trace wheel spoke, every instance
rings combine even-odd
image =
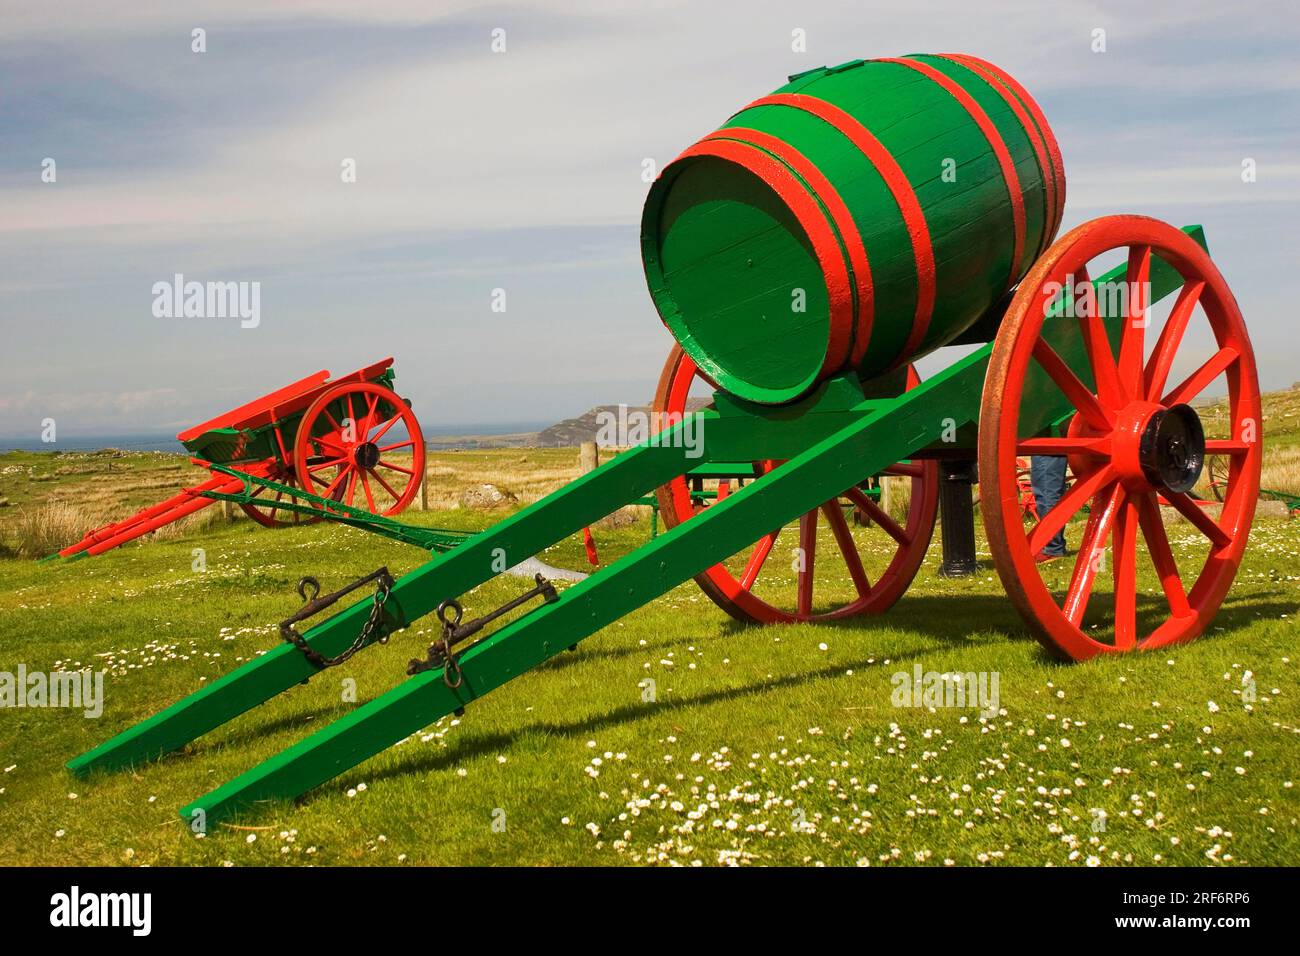
[[[1034,342],[1033,356],[1044,369],[1078,411],[1093,427],[1103,431],[1110,431],[1112,423],[1109,414],[1105,411],[1097,399],[1077,377],[1060,356],[1044,339],[1040,338]]]
[[[388,432],[395,423],[401,419],[401,414],[399,413],[388,420],[380,427],[378,432],[369,440],[377,444],[382,437]],[[413,442],[408,442],[408,444],[413,444]]]
[[[1185,493],[1165,493],[1166,500],[1210,540],[1216,550],[1232,544],[1233,538],[1217,524],[1212,517]]]
[[[1204,280],[1185,283],[1158,338],[1145,372],[1146,400],[1154,402],[1163,393],[1176,354],[1191,316],[1205,287]]]
[[[394,502],[400,500],[401,495],[390,486],[376,470],[371,469],[370,474],[385,490],[394,500]]]
[[[922,476],[924,471],[924,466],[918,462],[910,462],[906,463],[899,463],[888,467],[883,470],[881,474],[892,476],[901,476],[917,478]]]
[[[1166,533],[1154,493],[1148,492],[1138,497],[1136,502],[1142,532],[1173,616],[1177,618],[1186,617],[1192,613]]]
[[[312,472],[331,467],[336,467],[345,463],[348,459],[344,456],[319,462],[319,463],[307,465],[307,471]]]
[[[904,529],[875,502],[858,488],[854,487],[848,490],[846,494],[859,509],[865,512],[898,543],[905,546],[910,544],[911,540]]]
[[[744,590],[751,590],[779,535],[780,529],[766,535],[759,540],[742,573],[739,583]]]
[[[1232,456],[1239,456],[1247,454],[1252,447],[1248,442],[1231,440],[1207,440],[1205,444],[1205,451],[1207,455],[1214,454],[1220,454]]]
[[[1085,287],[1083,314],[1080,318],[1080,328],[1101,401],[1114,406],[1120,404],[1124,391],[1120,382],[1106,327],[1101,314],[1095,286],[1090,282],[1086,266],[1081,267],[1075,278],[1076,286],[1082,283]]]
[[[415,473],[414,469],[407,468],[392,464],[382,459],[381,459],[376,463],[376,467],[384,467],[407,474],[409,476],[414,477]]]
[[[322,436],[312,436],[310,439],[311,442],[320,446],[323,454],[325,446],[328,446],[336,451],[345,455],[347,454],[347,446],[340,442],[334,441],[332,437]]]
[[[357,476],[355,470],[348,469],[348,473],[349,477],[347,485],[346,499],[346,503],[349,507],[353,506],[355,490],[357,482]]]
[[[1109,435],[1093,437],[1050,437],[1023,439],[1016,444],[1016,455],[1055,455],[1059,456],[1077,454],[1095,457],[1109,458],[1111,454],[1111,440]]]
[[[1130,499],[1122,505],[1116,518],[1114,555],[1112,565],[1114,584],[1115,614],[1115,646],[1121,650],[1132,649],[1136,644],[1136,554],[1137,518],[1135,505]]]
[[[366,412],[364,429],[358,429],[358,435],[359,441],[364,442],[368,440],[369,433],[375,426],[375,419],[377,415],[379,398],[378,394],[370,394],[369,405]]]
[[[397,449],[408,446],[414,446],[414,440],[408,440],[403,442],[391,444],[386,446],[379,447],[378,449],[381,453]]]
[[[1150,246],[1130,247],[1126,275],[1125,312],[1117,368],[1120,387],[1130,396],[1142,395],[1145,332],[1148,321],[1148,293],[1151,253]]]
[[[1067,618],[1077,627],[1082,622],[1101,560],[1119,508],[1125,503],[1125,492],[1121,483],[1115,481],[1105,499],[1105,505],[1097,507],[1101,494],[1093,499],[1093,505],[1078,552],[1072,577],[1062,609]]]
[[[1189,402],[1196,397],[1223,372],[1237,360],[1240,354],[1236,348],[1228,346],[1220,349],[1216,354],[1162,399],[1161,404],[1167,407],[1176,404]]]
[[[858,594],[865,597],[870,593],[871,586],[857,549],[856,542],[842,512],[838,498],[821,505]]]
[[[1037,555],[1083,506],[1086,502],[1117,478],[1110,464],[1101,466],[1085,477],[1078,479],[1047,514],[1041,517],[1028,536],[1028,544],[1032,555]]]
[[[368,479],[367,472],[359,469],[358,472],[367,503],[368,508],[372,513],[376,511],[375,503]]]
[[[799,545],[803,559],[798,575],[797,604],[797,612],[800,617],[811,616],[813,592],[817,521],[818,511],[815,509],[799,517]]]
[[[325,489],[321,497],[337,500],[335,496],[339,494],[340,490],[340,484],[349,473],[348,469],[342,468],[338,473],[334,479]]]

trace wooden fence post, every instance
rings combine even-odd
[[[588,441],[580,443],[579,454],[579,465],[581,474],[586,474],[597,469],[599,462],[599,456],[597,444],[593,441]]]

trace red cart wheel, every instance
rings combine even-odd
[[[253,520],[266,527],[273,528],[315,523],[321,518],[279,507],[279,503],[285,500],[285,492],[272,492],[264,486],[259,486],[252,496],[258,501],[239,504],[241,509]],[[293,470],[278,468],[266,477],[280,484],[291,485],[297,484]]]
[[[1102,653],[1155,648],[1196,638],[1215,615],[1240,565],[1254,512],[1261,464],[1260,400],[1253,352],[1235,298],[1207,253],[1179,229],[1146,217],[1111,216],[1085,223],[1057,241],[1023,280],[996,337],[984,386],[979,439],[979,473],[988,490],[982,511],[995,564],[1009,596],[1039,640],[1049,649],[1077,661]],[[1093,387],[1086,385],[1042,336],[1045,315],[1064,290],[1086,281],[1091,260],[1119,248],[1127,251],[1126,304],[1118,355],[1114,353],[1091,291],[1073,305],[1076,318],[1054,318],[1056,322],[1080,322]],[[1015,480],[1017,455],[1067,455],[1076,480],[1054,509],[1026,529]],[[1183,286],[1154,344],[1146,348],[1147,284],[1153,253],[1180,274]],[[1065,437],[1020,437],[1020,422],[1041,400],[1050,380],[1078,410]],[[1196,537],[1194,552],[1204,552],[1203,563],[1189,591],[1185,587],[1163,523],[1160,496],[1185,517]],[[1187,493],[1199,476],[1205,454],[1223,455],[1231,462],[1221,511],[1216,520]],[[1229,433],[1206,440],[1200,419],[1188,404],[1219,378],[1227,380]],[[1072,569],[1066,561],[1036,564],[1034,555],[1087,504],[1091,507]],[[1184,333],[1198,310],[1208,322],[1216,350],[1200,365],[1184,346]],[[1111,538],[1113,595],[1090,602]],[[1196,369],[1178,385],[1167,387],[1171,368],[1186,362]],[[1139,529],[1150,555],[1148,569],[1138,550]],[[1145,580],[1159,582],[1139,589],[1139,564]]]
[[[323,393],[307,408],[298,427],[294,453],[295,469],[299,484],[312,493],[386,516],[400,513],[417,495],[425,465],[425,448],[420,424],[406,402],[392,390],[372,382],[346,383]]]
[[[698,585],[717,605],[740,621],[762,623],[833,620],[858,614],[884,612],[900,598],[914,578],[924,558],[932,534],[937,510],[938,463],[917,461],[893,466],[885,474],[910,477],[911,497],[906,523],[899,525],[864,490],[869,478],[800,518],[796,535],[805,556],[804,569],[793,573],[795,598],[778,604],[776,594],[789,591],[778,586],[770,601],[755,592],[782,528],[762,537],[751,549],[696,576]],[[819,515],[824,516],[855,595],[814,613],[813,603]],[[693,381],[706,379],[679,346],[673,347],[661,376],[654,404],[656,424],[684,412]],[[692,497],[686,478],[680,477],[658,489],[657,496],[666,527],[671,528],[708,505]],[[870,526],[853,530],[844,515],[845,503],[870,520]],[[753,462],[755,478],[781,466],[778,461]],[[725,481],[719,484],[718,497],[723,499],[733,488]],[[914,371],[910,373],[908,388],[916,382]],[[872,578],[868,563],[880,572]],[[736,477],[737,487],[747,479]]]

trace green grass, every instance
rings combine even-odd
[[[107,703],[100,720],[55,709],[0,710],[0,862],[8,864],[634,864],[641,863],[1010,864],[1300,864],[1300,804],[1293,786],[1300,746],[1296,635],[1300,523],[1273,518],[1258,523],[1236,585],[1204,639],[1170,651],[1065,666],[1050,659],[1026,633],[983,552],[980,574],[957,582],[937,577],[938,541],[908,595],[888,615],[827,626],[742,627],[716,608],[689,582],[563,655],[314,791],[298,803],[275,803],[200,840],[187,833],[176,809],[358,705],[343,701],[343,679],[354,678],[360,703],[393,688],[433,635],[433,618],[214,731],[173,757],[128,772],[75,779],[62,769],[68,760],[278,643],[273,624],[297,609],[296,580],[312,573],[329,589],[384,564],[401,573],[422,562],[418,550],[338,526],[264,530],[246,521],[126,548],[97,559],[53,565],[0,557],[0,670],[105,669]],[[974,709],[893,707],[891,675],[918,665],[935,672],[997,671],[1002,714],[983,722]],[[46,500],[52,487],[75,498],[86,475],[17,483],[7,466],[56,471],[48,456],[0,456],[5,495],[22,504]],[[470,615],[491,609],[527,587],[519,578],[500,578],[463,597]],[[609,561],[646,540],[643,519],[629,528],[596,531],[602,558]],[[405,521],[473,529],[501,516],[454,510],[406,513]],[[581,540],[573,537],[544,556],[552,565],[583,567]],[[1149,614],[1156,610],[1158,587],[1148,569],[1140,582]],[[1184,561],[1195,546],[1190,532],[1170,534]],[[532,454],[512,451],[502,466],[528,469]],[[656,681],[657,701],[643,701],[640,682]],[[191,570],[198,546],[206,550],[206,573]],[[1242,700],[1245,672],[1252,674],[1255,700]]]

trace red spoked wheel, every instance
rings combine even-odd
[[[321,394],[307,409],[300,422],[295,443],[294,460],[298,483],[308,492],[382,515],[393,515],[402,511],[417,495],[425,469],[425,447],[419,423],[408,404],[388,387],[371,382],[346,383]]]
[[[272,492],[264,486],[259,486],[252,496],[256,500],[239,504],[241,509],[253,520],[266,527],[272,528],[314,523],[322,519],[301,512],[279,507],[286,497],[286,492]],[[271,480],[281,484],[292,486],[297,484],[295,471],[278,466],[267,477]]]
[[[792,534],[779,528],[758,540],[750,549],[696,576],[698,585],[719,607],[743,622],[774,623],[825,621],[886,610],[900,598],[914,578],[924,558],[935,524],[938,494],[938,464],[916,461],[892,466],[885,474],[909,479],[911,495],[905,522],[897,522],[867,493],[876,477],[867,475],[862,482],[800,518]],[[685,411],[692,384],[705,378],[678,345],[673,347],[663,370],[654,402],[655,422],[673,421]],[[658,488],[657,495],[666,526],[672,528],[709,505],[711,500],[693,496],[685,476]],[[716,501],[753,478],[757,478],[782,465],[776,461],[755,461],[750,472],[719,480]],[[789,562],[771,557],[778,538],[785,534],[803,550],[802,568],[794,570]],[[833,546],[840,554],[842,572],[816,576],[819,551]],[[814,601],[815,581],[825,586],[830,595],[819,607]],[[867,520],[865,526],[851,527],[844,508]],[[830,535],[818,535],[821,517]],[[909,371],[909,389],[919,380]]]
[[[1147,217],[1111,216],[1083,224],[1055,243],[1022,281],[994,342],[983,393],[979,442],[980,477],[987,489],[982,509],[994,562],[1009,596],[1040,641],[1050,650],[1077,661],[1102,653],[1149,649],[1195,639],[1211,621],[1232,583],[1243,554],[1255,508],[1261,459],[1259,390],[1253,353],[1236,300],[1208,254],[1181,230]],[[1029,527],[1023,524],[1015,468],[1017,455],[1066,455],[1076,479],[1057,505]],[[1093,260],[1117,249],[1127,254],[1118,355],[1111,345],[1087,268]],[[1071,316],[1049,321],[1079,323],[1088,369],[1070,367],[1043,337],[1045,317],[1067,288],[1084,290]],[[1149,342],[1148,284],[1153,254],[1175,269],[1183,284],[1157,337]],[[1064,437],[1023,437],[1021,424],[1055,387],[1078,409]],[[1220,514],[1215,518],[1189,494],[1209,453],[1230,461]],[[1207,438],[1191,402],[1217,381],[1226,384],[1229,409],[1224,435]],[[1034,556],[1087,505],[1089,509],[1075,560],[1037,564]],[[1175,536],[1181,558],[1176,559],[1160,506],[1163,497],[1195,530]],[[1093,591],[1102,575],[1109,541],[1113,593],[1104,599]],[[1180,383],[1167,386],[1174,366],[1194,369]],[[1201,566],[1188,590],[1180,566]],[[1192,337],[1203,337],[1210,355],[1202,361]]]

